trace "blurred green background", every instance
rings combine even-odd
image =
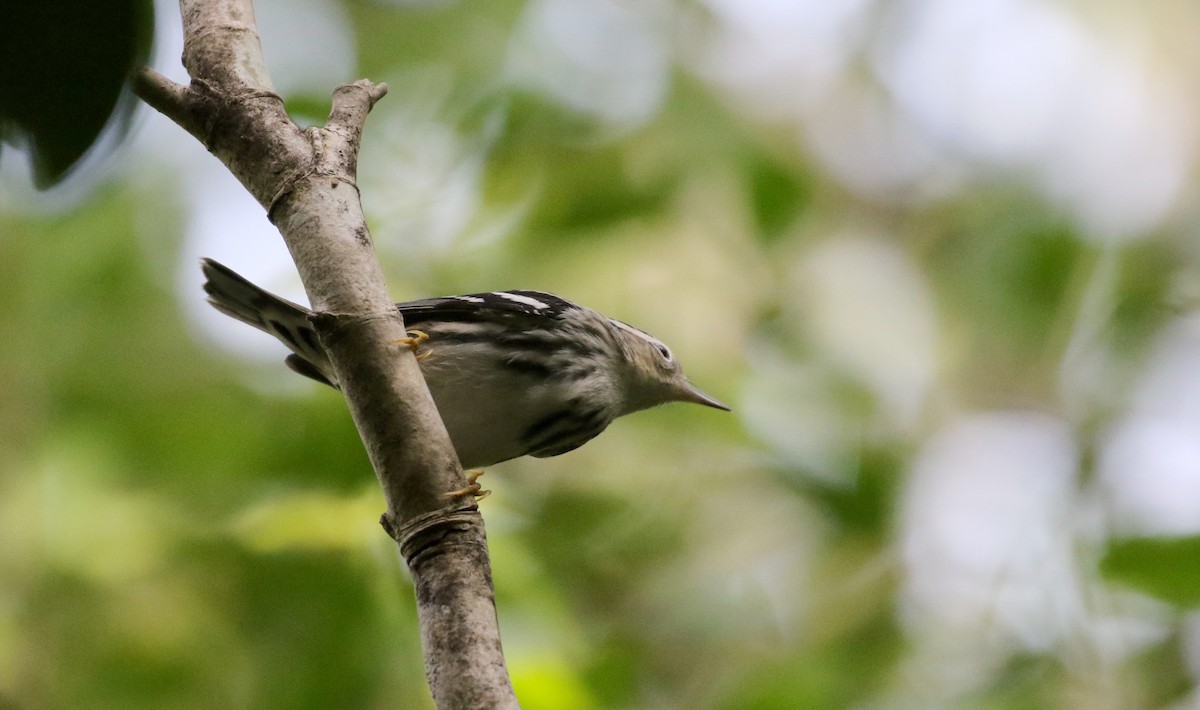
[[[625,418],[583,449],[554,459],[513,461],[488,470],[484,503],[505,649],[525,709],[561,708],[1187,708],[1200,702],[1200,438],[1200,212],[1196,210],[1200,7],[1178,0],[1144,4],[1055,0],[646,0],[268,1],[256,3],[264,46],[277,86],[298,122],[320,123],[335,85],[364,75],[392,87],[368,121],[359,187],[396,299],[504,288],[549,289],[649,330],[670,343],[698,386],[735,406],[734,415],[675,405]],[[49,193],[34,193],[20,154],[5,149],[0,175],[0,707],[429,708],[409,579],[377,521],[384,504],[339,395],[285,371],[282,346],[204,305],[197,258],[207,255],[298,301],[303,295],[280,239],[235,181],[183,131],[143,107],[126,143]],[[177,6],[159,4],[155,66],[182,81]]]

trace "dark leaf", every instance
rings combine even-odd
[[[112,118],[117,131],[124,132],[133,106],[132,96],[122,91],[129,74],[147,61],[153,25],[153,3],[149,0],[111,0],[102,3],[89,0],[48,0],[44,2],[9,3],[0,26],[0,141],[23,144],[30,150],[35,184],[41,190],[57,184],[93,145]]]

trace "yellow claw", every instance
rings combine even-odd
[[[408,347],[414,354],[418,361],[426,359],[432,354],[433,350],[429,348],[423,352],[419,352],[419,348],[422,343],[431,338],[428,334],[420,330],[412,329],[407,331],[408,337],[395,340],[392,344],[402,344]]]
[[[446,493],[443,497],[448,499],[466,495],[472,495],[478,500],[482,500],[493,492],[490,490],[482,490],[481,486],[477,481],[485,472],[482,468],[477,470],[467,471],[468,486]]]

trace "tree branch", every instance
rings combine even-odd
[[[443,492],[465,488],[466,479],[410,349],[396,344],[407,332],[387,290],[362,213],[355,177],[359,144],[368,111],[386,92],[386,86],[363,80],[336,88],[329,120],[324,127],[302,130],[291,121],[273,90],[263,57],[250,0],[180,0],[186,38],[183,61],[192,79],[189,86],[180,86],[145,68],[134,82],[137,95],[191,133],[219,158],[267,210],[290,250],[317,316],[314,320],[387,501],[381,524],[400,546],[414,579],[429,683],[438,708],[517,708],[501,650],[483,520],[470,497],[448,501]]]

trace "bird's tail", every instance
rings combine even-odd
[[[289,367],[299,373],[327,384],[334,382],[328,358],[309,319],[313,311],[267,292],[218,262],[206,258],[201,260],[206,280],[204,287],[210,304],[224,314],[255,327],[279,339],[294,353],[285,360]]]

